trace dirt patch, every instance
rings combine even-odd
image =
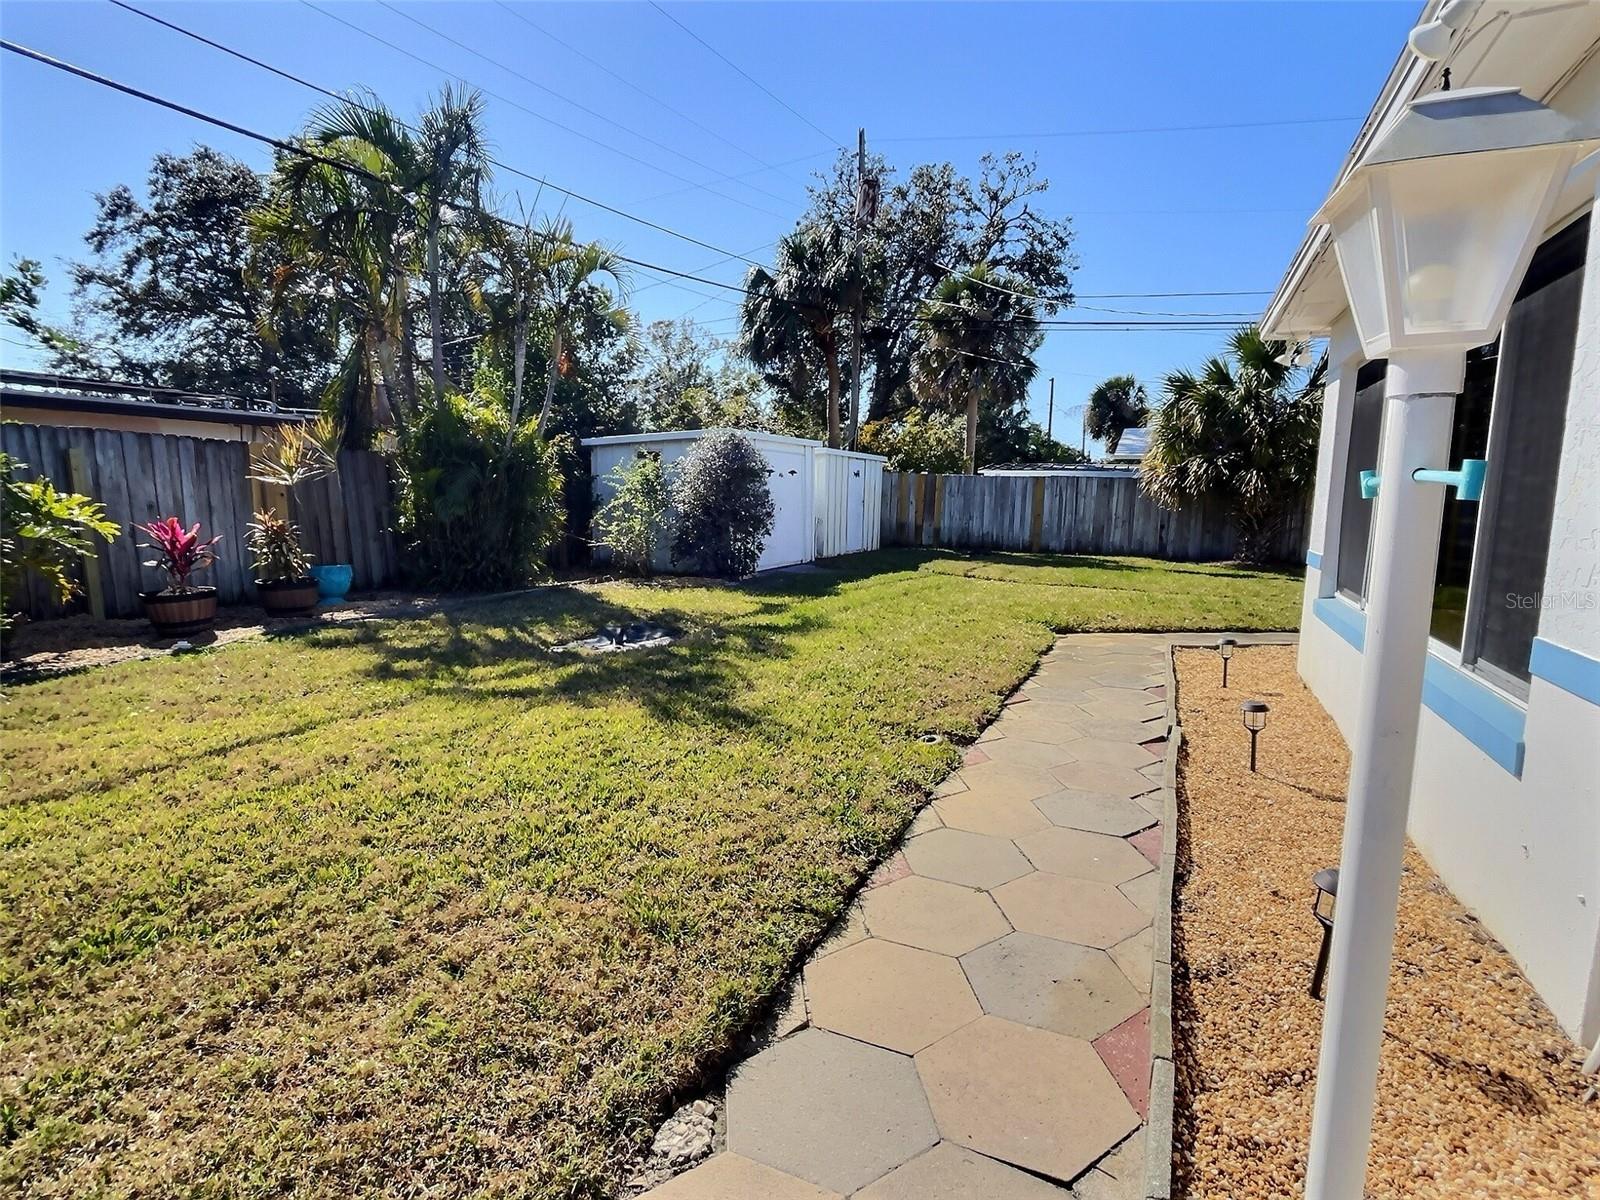
[[[1349,753],[1336,727],[1296,675],[1294,647],[1241,647],[1231,665],[1229,690],[1221,690],[1217,656],[1208,650],[1178,650],[1179,714],[1185,737],[1180,779],[1180,854],[1174,954],[1175,1049],[1177,1077],[1175,1196],[1232,1200],[1299,1195],[1303,1181],[1323,1008],[1307,991],[1321,933],[1311,914],[1311,874],[1338,861]],[[1423,1198],[1600,1196],[1600,1103],[1586,1098],[1594,1080],[1579,1073],[1582,1050],[1566,1038],[1507,953],[1457,901],[1414,848],[1408,846],[1379,1080],[1369,1196]],[[1260,740],[1259,773],[1251,775],[1238,704],[1254,696],[1271,704],[1270,721]]]

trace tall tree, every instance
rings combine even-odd
[[[965,470],[969,475],[976,472],[980,414],[984,409],[997,413],[1013,409],[1025,398],[1027,386],[1039,370],[1032,356],[1042,342],[1035,300],[1025,292],[1026,283],[980,263],[964,273],[949,275],[941,281],[919,312],[919,338],[913,365],[913,385],[920,400],[934,406],[966,411]]]
[[[1096,386],[1089,396],[1085,418],[1086,429],[1090,437],[1103,441],[1108,453],[1115,453],[1125,430],[1142,425],[1150,415],[1146,389],[1131,375],[1108,377]]]
[[[778,387],[787,386],[795,400],[810,392],[815,366],[819,361],[826,380],[826,444],[836,449],[840,444],[841,350],[844,344],[846,322],[862,285],[854,266],[850,243],[838,227],[816,224],[805,226],[779,240],[772,269],[752,267],[747,276],[741,314],[740,350]]]
[[[1047,216],[1036,207],[1049,187],[1032,160],[1014,152],[1001,156],[985,155],[976,179],[963,176],[949,163],[917,165],[900,181],[880,156],[869,160],[868,171],[884,181],[877,219],[869,231],[868,248],[882,263],[878,299],[869,313],[864,340],[870,383],[867,417],[876,420],[897,418],[916,403],[912,372],[921,304],[939,282],[957,266],[981,261],[1023,283],[1038,299],[1038,315],[1049,316],[1071,302],[1071,274],[1076,267],[1070,219]],[[841,153],[828,180],[812,190],[812,205],[802,222],[829,226],[848,236],[855,214],[856,155]]]
[[[1287,343],[1265,340],[1254,325],[1233,333],[1226,354],[1209,358],[1197,373],[1178,371],[1166,376],[1163,401],[1150,422],[1149,448],[1141,464],[1141,485],[1163,506],[1174,509],[1186,502],[1213,500],[1227,506],[1238,531],[1236,556],[1243,562],[1264,561],[1271,553],[1273,538],[1309,491],[1315,477],[1325,359],[1308,372],[1288,365]]]
[[[447,83],[438,100],[423,115],[416,138],[416,178],[412,180],[424,230],[428,312],[433,389],[437,396],[446,388],[441,253],[441,241],[448,226],[459,236],[467,231],[469,221],[481,208],[480,194],[488,173],[487,148],[482,131],[483,99],[476,91],[460,92]]]
[[[598,242],[579,243],[574,240],[572,222],[559,218],[546,222],[539,230],[540,242],[534,263],[539,274],[550,335],[546,373],[546,389],[536,428],[542,436],[549,426],[558,375],[568,364],[578,320],[585,312],[581,301],[587,295],[592,302],[596,290],[609,298],[610,293],[598,284],[600,277],[609,277],[620,293],[627,287],[628,271],[618,252]],[[605,319],[621,331],[629,330],[632,317],[620,301],[600,307]]]
[[[247,215],[265,201],[264,183],[249,166],[203,145],[187,155],[157,154],[151,164],[143,200],[124,184],[96,196],[96,221],[84,237],[93,258],[71,264],[71,276],[81,318],[87,323],[80,354],[57,353],[58,364],[73,369],[96,368],[117,377],[170,387],[267,399],[274,391],[284,404],[310,405],[326,382],[336,348],[326,330],[324,306],[315,300],[293,319],[284,320],[271,340],[261,337],[270,303],[269,287],[247,271],[251,255]],[[102,343],[107,349],[90,354],[87,344]]]

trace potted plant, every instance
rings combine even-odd
[[[314,610],[318,600],[318,584],[309,573],[309,556],[301,546],[299,529],[291,522],[270,511],[257,511],[246,535],[258,576],[255,580],[259,600],[269,616],[303,615]]]
[[[336,422],[325,415],[310,423],[286,426],[276,438],[258,445],[255,451],[251,478],[292,491],[299,484],[337,473],[342,430]],[[336,604],[344,600],[353,580],[353,566],[348,563],[327,563],[307,566],[304,573],[314,582],[317,597],[324,604]],[[265,514],[277,519],[274,513],[256,513],[258,525]]]
[[[176,515],[136,527],[153,540],[138,545],[156,552],[156,557],[143,564],[166,572],[168,583],[165,588],[140,593],[146,615],[161,636],[176,636],[204,631],[214,623],[217,609],[217,588],[210,586],[198,586],[191,583],[192,574],[211,566],[217,557],[213,548],[221,539],[221,534],[202,542],[198,522],[186,530]]]

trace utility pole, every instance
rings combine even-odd
[[[1049,382],[1049,396],[1047,412],[1047,440],[1053,440],[1053,419],[1054,389],[1055,381],[1054,377],[1050,377]]]
[[[853,228],[853,255],[855,286],[852,339],[852,393],[846,447],[855,450],[860,421],[862,382],[864,303],[862,237],[863,225],[875,219],[877,206],[876,181],[869,187],[866,171],[866,141],[864,127],[858,130],[856,198]]]

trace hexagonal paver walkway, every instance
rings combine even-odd
[[[1062,637],[946,781],[788,992],[766,1048],[734,1069],[727,1084],[725,1149],[647,1194],[645,1200],[1136,1200],[1142,1193],[1142,1120],[1149,1096],[1152,929],[1161,836],[1160,764],[1166,730],[1163,699],[1165,636],[1096,634]]]

